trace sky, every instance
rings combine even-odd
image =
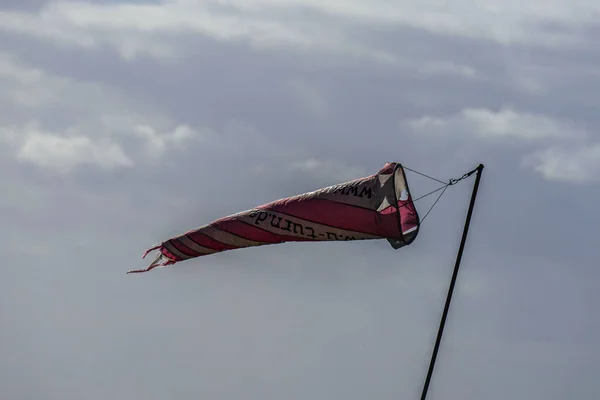
[[[124,273],[147,265],[140,255],[156,243],[224,216],[276,199],[375,173],[387,162],[395,161],[445,181],[485,164],[462,266],[428,396],[428,400],[544,400],[600,397],[600,384],[597,378],[600,289],[597,203],[600,198],[600,49],[598,41],[600,6],[593,0],[394,1],[239,0],[73,1],[1,0],[0,5],[0,243],[0,392],[5,399],[265,399],[412,399],[420,397],[473,184],[472,178],[448,189],[424,222],[416,242],[395,252],[385,240],[345,243],[291,243],[216,254],[131,276]],[[415,198],[439,184],[407,171]],[[421,215],[428,210],[435,197],[416,202]]]

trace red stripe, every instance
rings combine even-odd
[[[416,210],[411,200],[404,201],[400,200],[398,204],[400,212],[402,224],[402,228],[403,232],[404,232],[416,226],[417,226],[418,219]]]
[[[350,205],[325,199],[313,199],[301,201],[292,201],[268,208],[271,210],[292,216],[337,228],[385,237],[399,237],[398,227],[397,218],[395,214],[382,215],[375,211],[357,207]]]
[[[303,238],[292,236],[275,234],[252,225],[238,220],[231,219],[229,220],[223,220],[213,223],[214,226],[220,229],[249,240],[260,242],[267,244],[273,244],[294,241],[313,241],[309,238]]]
[[[190,233],[186,235],[189,239],[201,246],[218,251],[229,250],[239,248],[232,245],[225,244],[215,240],[208,236],[202,233],[201,228],[199,231],[195,231]]]
[[[391,162],[393,163],[386,163],[384,166],[375,176],[378,175],[385,174],[389,174],[393,173],[394,169],[397,164],[398,163]]]
[[[186,246],[178,240],[177,239],[173,239],[168,242],[168,243],[184,254],[191,257],[197,257],[204,254],[196,251]]]
[[[169,251],[170,250],[163,246],[160,247],[160,252],[161,252],[163,256],[167,257],[171,263],[174,263],[178,261],[181,261],[181,259],[174,254]]]

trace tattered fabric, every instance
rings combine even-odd
[[[229,250],[287,242],[334,241],[345,241],[379,239],[387,239],[394,249],[398,249],[413,242],[418,234],[420,221],[411,196],[404,170],[400,163],[387,163],[379,172],[373,175],[276,201],[219,219],[209,224],[170,239],[146,251],[144,258],[150,251],[159,250],[155,259],[146,269],[129,272],[142,272],[198,257]]]

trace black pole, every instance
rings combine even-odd
[[[457,256],[443,312],[439,327],[438,332],[429,367],[422,393],[421,400],[425,400],[433,372],[437,355],[442,337],[444,328],[452,297],[454,288],[458,274],[464,248],[466,241],[475,202],[482,173],[484,167],[481,163],[476,170],[477,174],[473,189],[469,207]]]

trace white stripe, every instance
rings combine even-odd
[[[191,258],[193,258],[192,257],[185,254],[178,250],[175,246],[168,242],[166,242],[163,246],[170,252],[181,259],[184,260]]]
[[[190,239],[186,236],[183,236],[179,238],[179,239],[182,244],[190,249],[202,254],[211,254],[217,252],[217,250],[211,249],[200,245],[196,243]]]

